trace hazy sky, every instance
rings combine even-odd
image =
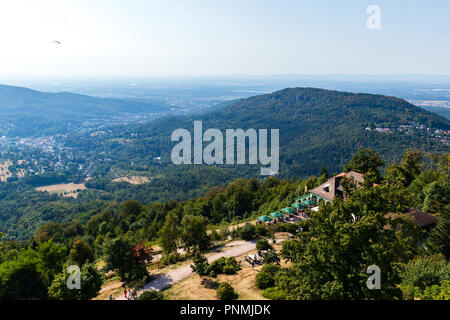
[[[1,0],[0,5],[0,78],[33,77],[139,77],[162,76],[268,74],[450,74],[450,0],[383,0],[205,0]],[[370,30],[366,27],[367,7],[373,4],[381,7],[381,30]],[[53,40],[61,41],[61,46],[52,45]]]

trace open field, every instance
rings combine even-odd
[[[147,177],[141,176],[133,176],[129,177],[123,177],[112,180],[114,182],[125,182],[136,185],[148,183],[150,181]]]
[[[39,187],[34,190],[42,192],[56,193],[65,197],[68,197],[77,198],[78,194],[80,190],[85,190],[86,188],[84,184],[78,184],[71,183],[67,184],[60,184],[45,186]]]

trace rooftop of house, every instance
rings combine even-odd
[[[437,223],[438,218],[436,216],[426,213],[423,212],[414,208],[410,208],[407,212],[403,213],[414,218],[415,223],[419,226],[423,228],[425,228],[433,226]],[[392,213],[388,213],[383,216],[387,219],[390,218],[394,218],[398,216],[398,214]]]
[[[341,195],[342,197],[344,191],[341,182],[344,177],[349,179],[353,178],[357,185],[364,182],[363,174],[353,171],[348,172],[343,172],[329,179],[323,184],[309,191],[327,200],[333,200],[336,195]]]

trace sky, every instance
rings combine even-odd
[[[450,0],[369,0],[150,0],[1,0],[0,5],[0,79],[62,77],[84,77],[88,78],[113,77],[201,76],[216,75],[353,74],[450,74]],[[381,11],[381,29],[368,29],[366,23],[369,16],[366,11],[369,5],[377,5]],[[59,45],[52,41],[61,41]]]

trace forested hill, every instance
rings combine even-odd
[[[68,92],[54,93],[41,92],[22,87],[0,85],[0,115],[2,122],[6,122],[6,126],[0,122],[0,133],[9,136],[49,135],[67,132],[67,126],[77,127],[84,121],[102,121],[124,117],[128,115],[147,114],[154,112],[161,113],[168,112],[169,108],[161,103],[147,103],[132,100],[92,97]]]
[[[125,145],[110,144],[101,137],[78,139],[72,143],[93,148],[106,148],[117,163],[123,159],[136,165],[145,167],[156,156],[162,156],[162,162],[170,163],[170,152],[174,144],[170,141],[171,133],[178,128],[184,128],[192,132],[194,119],[203,121],[203,130],[210,128],[227,129],[248,128],[280,129],[280,176],[289,178],[293,176],[304,177],[314,174],[318,174],[323,166],[337,173],[356,151],[362,148],[371,148],[381,153],[385,161],[399,158],[406,149],[418,149],[435,152],[448,151],[449,147],[440,141],[439,135],[435,135],[436,129],[450,130],[450,121],[440,116],[413,105],[399,98],[369,94],[359,94],[311,88],[291,88],[264,95],[257,96],[231,103],[218,110],[196,116],[170,117],[146,124],[117,128],[113,141],[118,137],[129,139]],[[249,170],[249,166],[239,166],[239,170]]]
[[[185,128],[192,132],[194,120],[202,120],[204,129],[215,127],[225,133],[225,129],[280,129],[280,177],[290,179],[294,177],[305,178],[319,174],[324,166],[330,174],[340,172],[358,150],[368,148],[378,151],[387,165],[392,160],[399,160],[406,149],[417,149],[437,153],[450,151],[448,144],[439,141],[436,131],[450,129],[450,121],[396,98],[377,95],[357,94],[306,88],[289,89],[237,101],[210,112],[196,115],[163,118],[144,124],[112,127],[100,134],[69,135],[64,142],[71,155],[75,156],[70,170],[42,175],[30,175],[16,181],[0,184],[0,230],[9,239],[23,239],[29,237],[37,227],[47,222],[79,220],[83,221],[111,203],[134,199],[146,204],[156,201],[185,200],[203,196],[214,186],[224,185],[238,178],[260,177],[260,165],[238,165],[234,167],[199,165],[172,165],[170,156],[173,144],[169,139],[174,129]],[[34,191],[35,186],[83,181],[85,177],[78,167],[79,162],[96,171],[89,171],[93,178],[86,182],[87,190],[81,191],[76,199]],[[125,182],[115,182],[115,178],[145,176],[150,182],[136,185]]]

